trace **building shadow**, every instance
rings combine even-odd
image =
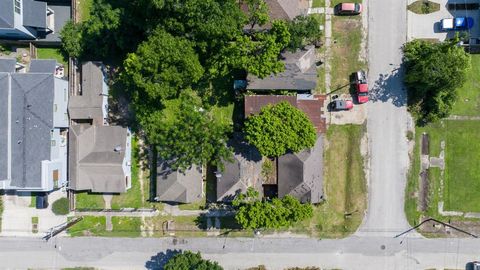
[[[150,260],[145,263],[145,268],[149,270],[163,270],[166,263],[174,256],[182,252],[181,250],[173,250],[169,249],[164,252],[160,252],[150,258]]]

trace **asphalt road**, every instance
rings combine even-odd
[[[59,269],[65,267],[89,266],[101,269],[159,269],[165,260],[176,250],[199,250],[205,258],[216,260],[226,269],[243,269],[262,264],[273,270],[296,266],[320,266],[329,269],[355,269],[364,270],[373,269],[392,270],[429,269],[433,268],[464,269],[466,263],[479,258],[480,239],[435,239],[376,237],[351,237],[343,240],[321,240],[301,238],[279,239],[262,238],[248,239],[197,238],[193,239],[151,238],[60,238],[47,243],[39,239],[25,238],[3,238],[0,242],[0,269]]]
[[[368,34],[369,77],[371,96],[371,101],[368,105],[367,124],[369,143],[369,178],[368,208],[366,218],[356,235],[361,236],[384,236],[405,230],[409,227],[404,212],[404,192],[406,184],[406,175],[409,166],[407,138],[406,140],[408,117],[406,106],[406,93],[402,81],[403,68],[401,68],[402,58],[401,47],[406,41],[406,0],[369,0],[368,9]]]

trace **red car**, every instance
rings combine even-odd
[[[338,15],[358,15],[362,12],[363,8],[362,4],[358,3],[341,3],[335,6],[335,13]]]
[[[365,71],[361,70],[363,71],[358,71],[354,73],[354,82],[355,88],[357,92],[358,100],[359,103],[365,103],[369,101],[368,92],[368,86],[367,79]]]

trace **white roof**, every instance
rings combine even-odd
[[[445,29],[453,29],[454,27],[454,20],[452,19],[442,19],[442,28]]]

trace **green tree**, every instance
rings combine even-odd
[[[288,195],[281,199],[275,198],[270,201],[251,200],[235,201],[238,208],[235,218],[239,225],[246,229],[258,229],[262,228],[267,229],[276,229],[290,226],[295,223],[313,217],[313,208],[311,204],[302,204],[295,198],[289,195]]]
[[[57,200],[52,204],[52,212],[56,215],[67,215],[69,212],[69,202],[67,198],[61,198]]]
[[[164,103],[165,107],[164,109],[141,116],[141,123],[147,135],[149,142],[157,145],[159,156],[165,160],[170,161],[170,166],[174,169],[184,170],[195,164],[200,165],[209,162],[221,167],[221,160],[230,160],[232,155],[231,149],[226,146],[227,135],[231,130],[231,126],[223,126],[214,121],[209,112],[203,108],[199,97],[195,95],[192,91],[186,91],[177,99],[169,100]]]
[[[404,46],[404,59],[406,68],[405,83],[408,88],[408,103],[411,111],[417,115],[419,122],[425,124],[448,116],[457,98],[457,89],[465,83],[467,71],[470,67],[470,58],[466,53],[462,47],[456,45],[457,39],[440,43],[433,43],[421,40],[415,40],[408,43]]]
[[[206,260],[201,257],[200,253],[194,253],[190,251],[184,251],[174,256],[170,259],[168,261],[164,266],[163,270],[224,270],[217,262],[209,261],[211,260]]]
[[[261,154],[268,157],[273,157],[282,155],[290,151],[297,152],[314,146],[316,139],[316,131],[310,119],[301,111],[286,102],[283,102],[276,105],[270,105],[263,108],[259,114],[248,117],[245,123],[246,140],[253,145],[256,146]]]
[[[157,29],[152,34],[147,41],[143,42],[138,48],[136,52],[129,54],[124,62],[124,71],[121,77],[125,84],[132,92],[135,103],[140,103],[140,105],[151,104],[160,104],[162,100],[178,97],[180,90],[190,87],[194,83],[198,81],[202,76],[204,71],[194,50],[191,42],[185,39],[173,36],[161,29]]]
[[[247,8],[248,20],[248,24],[249,24],[251,29],[252,29],[257,25],[262,26],[266,24],[270,19],[269,14],[269,8],[265,0],[243,0],[243,4],[245,4]]]
[[[291,36],[290,42],[287,47],[290,51],[294,51],[307,45],[312,44],[320,39],[322,35],[322,32],[320,28],[321,22],[319,17],[314,15],[306,16],[300,15],[302,16],[298,16],[288,23],[288,30]]]
[[[82,37],[81,33],[82,29],[80,24],[76,24],[69,20],[65,25],[60,32],[60,37],[62,44],[62,50],[69,56],[74,58],[78,58],[82,53],[83,48],[82,47]]]

